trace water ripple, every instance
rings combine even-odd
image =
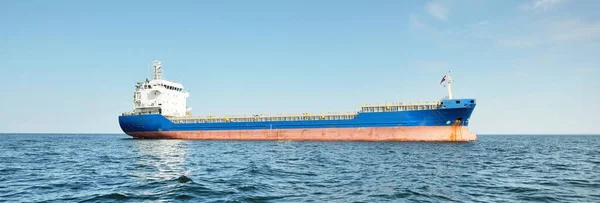
[[[600,202],[598,191],[600,187],[600,136],[480,136],[479,141],[468,143],[407,143],[385,142],[270,142],[212,141],[154,140],[139,140],[126,138],[122,135],[38,135],[0,135],[0,202],[153,202],[157,201],[178,202],[182,201],[205,202],[451,202]]]

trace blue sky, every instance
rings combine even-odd
[[[164,63],[165,78],[181,82],[191,93],[188,103],[195,115],[348,111],[358,110],[360,104],[369,103],[441,99],[446,93],[439,81],[447,71],[453,71],[455,97],[478,98],[478,105],[471,119],[471,130],[477,133],[600,133],[595,126],[600,120],[600,13],[600,1],[586,0],[456,1],[351,1],[347,0],[309,1],[47,1],[34,0],[25,1],[0,1],[0,84],[2,91],[0,106],[0,132],[98,132],[119,133],[117,115],[132,108],[132,93],[135,82],[147,78],[152,58]]]

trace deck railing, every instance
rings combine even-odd
[[[404,102],[388,103],[370,104],[362,105],[361,112],[379,112],[398,111],[421,110],[430,110],[439,109],[441,102],[439,101],[420,101],[418,102]]]
[[[293,114],[263,115],[264,114],[248,115],[241,115],[219,116],[186,117],[173,117],[169,118],[172,122],[177,123],[209,123],[232,122],[258,122],[281,121],[300,121],[323,120],[347,120],[354,119],[359,112],[329,112],[331,113],[311,114],[313,113]]]
[[[420,110],[432,110],[439,109],[441,104],[440,101],[422,101],[418,102],[404,102],[388,103],[368,104],[362,105],[361,111],[357,112],[339,112],[317,113],[284,114],[268,115],[263,114],[245,115],[197,116],[173,117],[166,117],[174,123],[212,123],[235,122],[259,122],[282,121],[302,121],[325,120],[347,120],[354,119],[359,113],[382,112],[407,111]],[[122,115],[134,115],[158,113],[158,112],[147,113],[127,112]]]

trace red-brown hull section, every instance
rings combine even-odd
[[[307,129],[284,129],[262,130],[225,130],[203,131],[170,131],[148,132],[127,132],[127,134],[136,138],[159,139],[180,139],[203,140],[279,140],[302,141],[435,141],[439,142],[454,141],[473,141],[477,139],[476,135],[468,130],[466,126],[419,126],[417,127],[388,127],[366,128],[329,128]]]

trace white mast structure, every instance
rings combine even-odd
[[[154,60],[153,65],[153,79],[156,80],[162,80],[162,63],[160,61],[156,60]]]
[[[453,83],[452,76],[451,78],[450,72],[448,72],[445,77],[446,77],[447,82],[446,87],[447,87],[448,99],[453,99],[452,92],[451,84]]]

